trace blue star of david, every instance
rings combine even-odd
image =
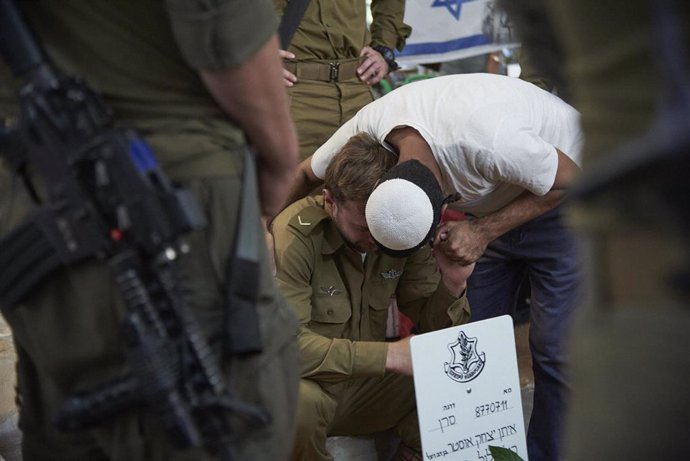
[[[462,4],[470,2],[476,0],[435,0],[431,7],[443,7],[447,8],[450,13],[454,16],[456,20],[459,20],[461,12]]]

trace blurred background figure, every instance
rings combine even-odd
[[[140,132],[168,177],[187,188],[199,203],[207,225],[185,236],[191,250],[174,270],[174,286],[189,307],[189,313],[200,325],[190,343],[209,342],[207,361],[218,359],[218,372],[209,377],[237,403],[217,405],[207,395],[191,403],[206,417],[204,406],[216,409],[229,424],[219,426],[218,451],[232,452],[235,460],[286,460],[292,443],[298,383],[295,317],[274,284],[266,248],[258,242],[253,261],[257,270],[257,301],[250,306],[258,318],[254,326],[260,329],[263,349],[251,355],[219,354],[229,336],[227,324],[228,273],[238,221],[249,227],[251,235],[262,235],[261,216],[268,220],[282,207],[298,156],[296,134],[290,119],[278,55],[277,19],[269,0],[249,1],[124,0],[116,2],[1,2],[3,17],[17,5],[60,72],[85,78],[113,111],[113,123]],[[115,408],[111,417],[73,432],[58,430],[53,419],[68,397],[97,387],[136,368],[125,357],[125,342],[120,334],[124,318],[131,314],[107,264],[94,256],[65,267],[58,267],[15,306],[3,297],[0,307],[12,331],[17,354],[17,387],[23,458],[27,461],[169,461],[218,459],[193,441],[186,451],[171,444],[165,427],[184,416],[164,418],[143,404]],[[6,236],[35,212],[39,204],[31,200],[18,171],[9,176],[10,162],[0,162],[0,237]],[[256,215],[239,214],[246,175],[242,174],[249,141],[256,151],[258,192],[248,189]],[[18,81],[0,61],[0,115],[16,118]],[[90,123],[87,115],[71,112],[49,96],[45,118],[57,111],[55,126],[70,126],[73,117],[81,130]],[[151,379],[138,379],[137,395],[147,404],[159,397],[190,401],[159,389],[158,373]],[[231,410],[240,402],[269,411],[271,421],[254,428]],[[181,368],[169,372],[177,390],[198,387]],[[18,246],[3,240],[0,255],[5,262]],[[69,96],[56,101],[85,101],[70,89]],[[10,272],[4,262],[0,264],[0,277]],[[38,167],[29,161],[29,179]],[[5,282],[14,278],[2,277],[3,296],[7,292]],[[61,87],[51,78],[50,91]],[[164,351],[183,350],[177,343]],[[38,195],[51,206],[44,193],[39,187]]]
[[[625,459],[681,459],[690,448],[690,399],[687,395],[687,377],[690,373],[688,330],[690,326],[690,221],[688,175],[690,171],[690,79],[688,63],[690,48],[690,3],[672,0],[633,0],[627,3],[573,0],[533,1],[529,7],[544,14],[545,22],[514,19],[519,31],[541,40],[534,49],[559,48],[553,55],[533,53],[534,64],[547,80],[566,83],[572,97],[571,103],[581,111],[586,140],[583,155],[583,179],[574,192],[579,198],[570,212],[584,243],[588,283],[585,302],[572,338],[573,394],[570,410],[566,458],[574,460]]]

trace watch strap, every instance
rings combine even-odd
[[[375,45],[371,48],[380,53],[388,65],[390,73],[391,72],[401,68],[395,60],[395,56],[393,51],[389,48],[384,45]]]

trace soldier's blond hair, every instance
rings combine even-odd
[[[382,146],[377,140],[365,133],[360,133],[350,138],[332,159],[325,173],[324,185],[337,201],[351,201],[361,204],[365,203],[383,174],[396,164],[397,158]]]

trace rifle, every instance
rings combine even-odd
[[[62,430],[83,430],[131,409],[143,407],[157,415],[171,442],[181,449],[200,447],[226,461],[232,460],[230,415],[243,417],[253,423],[266,424],[270,419],[263,410],[234,399],[224,385],[219,356],[213,352],[183,296],[175,290],[174,268],[180,256],[191,251],[182,236],[206,224],[200,208],[188,190],[175,186],[159,167],[151,149],[134,131],[114,126],[112,113],[97,93],[78,77],[61,75],[54,67],[11,0],[0,0],[0,54],[23,83],[19,92],[20,115],[13,126],[0,125],[0,154],[14,171],[21,175],[39,210],[0,242],[0,304],[9,309],[21,303],[38,284],[60,268],[93,258],[108,262],[127,309],[120,330],[130,373],[100,388],[72,396],[54,418],[55,425]],[[36,167],[41,188],[36,187],[27,171],[30,166]],[[245,156],[245,174],[254,175],[251,157]],[[260,350],[255,341],[245,352]]]

